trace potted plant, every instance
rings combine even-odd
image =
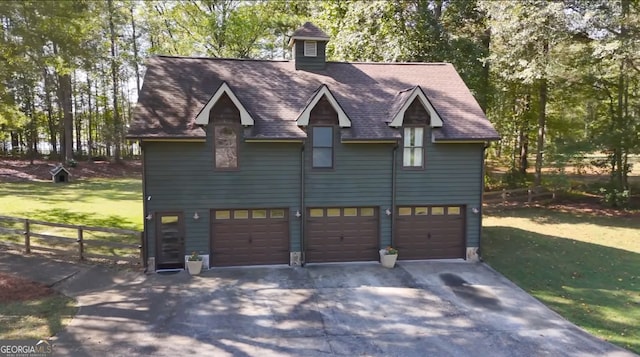
[[[200,256],[199,255],[197,251],[193,251],[193,253],[188,257],[187,262],[187,266],[188,272],[192,275],[196,275],[200,274],[202,267],[202,257]]]
[[[387,268],[393,268],[395,265],[398,255],[398,250],[390,246],[387,247],[379,251],[380,255],[380,260],[382,265]]]

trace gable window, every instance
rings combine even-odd
[[[424,127],[405,127],[403,136],[404,140],[403,163],[403,167],[414,168],[423,168],[424,148]]]
[[[315,41],[304,41],[304,56],[309,57],[316,57],[317,55],[317,42]]]
[[[238,169],[238,125],[214,125],[214,141],[215,163],[215,169]]]
[[[333,168],[333,127],[325,126],[314,126],[312,129],[312,154],[313,168]]]

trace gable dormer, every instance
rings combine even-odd
[[[196,116],[195,123],[199,125],[206,125],[209,123],[211,110],[221,99],[228,101],[236,108],[239,114],[241,126],[254,126],[254,120],[252,117],[242,104],[226,82],[223,82],[205,105]]]
[[[406,120],[416,120],[415,118],[420,115],[415,111],[426,111],[427,116],[423,116],[428,119],[430,127],[435,128],[443,126],[443,122],[440,116],[420,87],[416,86],[411,89],[400,92],[392,108],[396,108],[392,113],[393,116],[388,125],[395,128],[402,127]]]
[[[310,120],[313,110],[315,115],[318,111],[320,110],[328,105],[330,105],[337,117],[338,125],[343,128],[347,127],[351,127],[351,121],[329,89],[326,85],[322,85],[311,98],[309,102],[296,120],[297,126],[305,126],[309,125]],[[322,106],[315,110],[319,102],[322,102]]]
[[[321,70],[325,68],[326,62],[326,45],[329,40],[329,36],[310,22],[306,22],[305,24],[294,32],[290,39],[289,44],[292,48],[293,56],[296,70]]]

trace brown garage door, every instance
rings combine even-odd
[[[284,209],[230,209],[226,210],[211,210],[211,250],[211,265],[218,266],[276,264],[289,264],[289,238],[288,211]]]
[[[306,237],[306,262],[334,262],[357,261],[369,261],[378,259],[379,239],[378,229],[379,223],[377,208],[369,207],[337,207],[333,208],[312,208],[307,210]]]
[[[464,209],[460,206],[414,206],[412,207],[398,207],[396,221],[396,227],[395,244],[399,251],[398,258],[406,260],[415,259],[432,259],[465,258],[465,228]]]

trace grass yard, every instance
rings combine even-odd
[[[65,224],[127,229],[138,231],[143,229],[141,181],[139,178],[120,178],[118,179],[90,179],[64,184],[53,184],[49,182],[8,182],[0,183],[0,196],[3,204],[0,208],[0,215]],[[128,244],[139,244],[139,236],[90,231],[85,230],[83,234],[86,253],[110,256],[124,256],[134,259],[139,255],[138,249],[108,246],[99,241]],[[32,223],[29,230],[34,233],[70,238],[66,240],[57,240],[39,237],[31,237],[32,246],[62,250],[71,255],[77,254],[78,246],[75,240],[78,234],[76,229],[70,228],[54,227]],[[2,234],[2,240],[24,245],[24,239],[22,235]],[[0,227],[22,230],[25,226],[20,222],[0,221]]]
[[[54,184],[50,182],[0,182],[0,197],[2,197],[2,206],[0,206],[0,215],[12,216],[61,223],[139,230],[143,228],[142,197],[142,183],[140,178],[129,178],[127,179],[95,179],[73,182],[66,184]]]
[[[517,208],[487,213],[484,219],[482,254],[486,262],[562,316],[593,334],[636,353],[640,353],[640,259],[640,215],[597,214],[587,211],[562,210],[540,207],[528,208]]]
[[[46,178],[51,165],[47,162],[30,165],[21,161],[0,160],[0,203],[0,215],[66,224],[127,229],[141,231],[143,227],[142,198],[142,184],[139,175],[139,163],[116,165],[105,163],[82,164],[71,170],[75,181],[67,184],[53,184],[48,181],[37,181]],[[0,339],[43,339],[54,335],[64,328],[76,314],[77,309],[75,301],[41,284],[25,280],[16,275],[0,274]],[[112,233],[84,231],[85,252],[109,255],[137,257],[138,249],[101,246],[96,240],[135,244],[139,243],[139,237]],[[33,224],[29,227],[31,232],[56,236],[77,237],[76,229],[64,228]],[[32,244],[71,251],[77,254],[78,246],[74,239],[60,243],[43,238],[31,237]],[[3,241],[25,242],[22,235],[3,233],[0,237]],[[23,229],[22,222],[0,221],[0,227],[16,229]]]
[[[48,286],[21,278],[17,275],[0,273],[0,340],[11,339],[43,339],[53,336],[71,321],[77,310],[74,300],[56,292]]]
[[[0,340],[13,339],[41,339],[53,336],[67,325],[75,315],[77,310],[74,300],[58,293],[50,296],[33,300],[8,303],[0,303]]]

